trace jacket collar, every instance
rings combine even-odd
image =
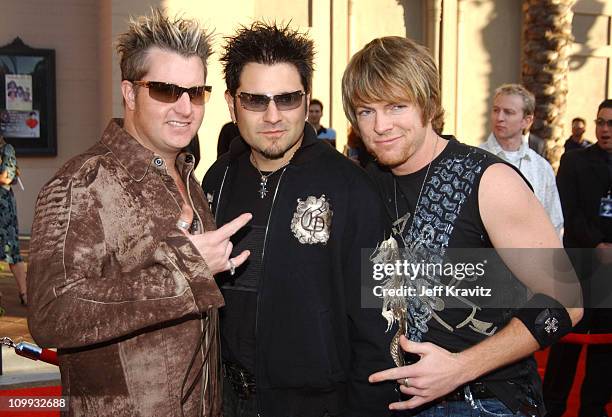
[[[505,155],[505,150],[501,146],[494,135],[491,131],[485,143],[485,148],[497,156],[501,156]],[[528,143],[528,135],[523,135],[522,137],[521,144],[517,152],[520,158],[532,159],[528,151],[529,148]]]
[[[291,160],[290,164],[297,165],[307,162],[321,152],[325,152],[326,148],[322,148],[320,145],[327,147],[330,145],[318,142],[316,131],[309,123],[305,123],[304,130],[304,136],[300,146]],[[239,139],[235,139],[231,142],[229,151],[230,161],[234,160],[245,152],[250,152],[250,147],[240,135]]]
[[[607,152],[600,147],[597,143],[594,144],[584,149],[585,152],[591,156],[591,159],[601,162],[607,163],[608,161],[608,152]]]
[[[164,169],[164,161],[161,157],[145,147],[141,144],[123,128],[123,119],[117,118],[113,118],[109,123],[102,136],[101,142],[110,152],[117,161],[134,180],[138,181],[142,180],[152,166],[157,169]],[[183,178],[189,170],[193,169],[194,159],[192,155],[184,152],[177,156],[177,167]]]

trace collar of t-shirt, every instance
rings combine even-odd
[[[516,153],[517,157],[516,162],[523,158],[530,159],[529,152],[529,147],[527,141],[527,137],[523,136],[518,150],[513,152],[507,151],[502,148],[494,134],[491,132],[484,145],[485,149],[500,157],[509,161],[509,159],[504,158],[511,153]]]
[[[503,152],[507,161],[516,166],[518,166],[524,154],[524,153],[519,150],[515,151],[508,151],[504,150]]]

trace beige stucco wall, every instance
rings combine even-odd
[[[472,144],[477,144],[484,140],[490,131],[489,114],[494,89],[501,84],[519,82],[521,73],[520,60],[521,28],[521,2],[516,0],[464,0],[459,3],[458,14],[459,22],[457,29],[460,42],[457,46],[458,64],[455,68],[457,72],[456,91],[456,108],[447,108],[447,118],[454,119],[455,130],[446,132],[456,134],[461,141]],[[454,88],[451,84],[444,88]]]
[[[98,40],[97,36],[99,25],[98,4],[97,0],[68,0],[42,1],[2,0],[0,8],[0,45],[9,44],[17,35],[28,45],[35,48],[56,49],[57,126],[58,157],[20,157],[18,161],[21,169],[25,192],[15,188],[20,226],[23,233],[29,233],[33,216],[35,201],[38,191],[60,166],[72,156],[84,150],[96,141],[99,131],[99,120],[98,101],[99,93]]]
[[[593,121],[596,117],[597,107],[603,99],[612,97],[612,27],[611,23],[612,9],[612,1],[607,0],[578,0],[573,8],[574,14],[572,25],[573,33],[575,40],[572,51],[572,57],[570,61],[570,73],[568,81],[568,107],[566,113],[565,136],[569,136],[571,132],[571,119],[575,117],[583,117],[586,121],[586,127],[585,138],[595,142],[595,127]]]
[[[501,83],[520,81],[521,0],[368,0],[312,0],[312,15],[308,9],[309,0],[224,0],[222,4],[214,0],[58,0],[51,2],[44,0],[2,0],[0,19],[0,44],[10,43],[17,35],[32,47],[56,49],[58,157],[20,158],[26,192],[16,191],[22,232],[29,233],[36,195],[39,189],[63,163],[95,142],[111,116],[121,117],[120,73],[113,45],[114,38],[125,29],[129,16],[147,13],[151,6],[161,5],[172,11],[196,18],[217,33],[213,46],[217,52],[209,61],[207,82],[213,86],[213,94],[207,106],[203,125],[199,132],[203,159],[196,173],[201,178],[216,156],[216,143],[219,130],[229,117],[223,94],[225,87],[218,59],[224,36],[232,34],[238,25],[261,19],[291,22],[292,26],[309,32],[317,51],[312,94],[326,105],[322,124],[334,127],[338,133],[338,148],[342,149],[346,139],[347,124],[342,110],[340,82],[343,71],[352,54],[373,38],[388,35],[408,36],[430,47],[441,67],[443,100],[447,114],[446,133],[456,134],[460,140],[474,144],[480,143],[489,132],[488,116],[493,89]],[[576,57],[590,57],[570,78],[571,116],[580,109],[595,107],[604,84],[612,95],[610,45],[600,45],[604,28],[611,30],[600,19],[596,18],[598,23],[582,29],[586,43],[576,46]],[[612,14],[612,4],[598,0],[578,0],[576,8],[588,15]],[[593,112],[587,111],[583,115],[592,124]]]

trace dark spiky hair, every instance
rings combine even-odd
[[[224,53],[220,59],[223,64],[224,75],[228,91],[233,97],[240,84],[240,76],[245,65],[249,63],[256,63],[270,65],[281,63],[286,63],[294,65],[298,71],[305,92],[310,93],[312,80],[314,53],[314,43],[305,34],[289,28],[289,24],[279,26],[275,22],[271,23],[256,21],[249,27],[241,26],[234,36],[225,38],[226,42]]]
[[[605,108],[612,108],[612,99],[604,99],[600,104],[598,108],[598,112]]]

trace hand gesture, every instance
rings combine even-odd
[[[421,343],[409,341],[406,337],[400,336],[400,344],[403,350],[420,356],[420,360],[414,364],[406,366],[388,369],[371,375],[368,380],[372,383],[388,380],[396,380],[400,385],[401,392],[414,397],[409,400],[390,404],[389,408],[393,410],[402,410],[415,408],[432,401],[451,392],[468,381],[465,380],[466,370],[459,354],[452,353],[432,343]]]
[[[187,230],[191,224],[193,219],[193,211],[191,207],[184,204],[177,225],[190,240],[204,259],[210,271],[214,274],[228,270],[233,274],[236,268],[243,264],[247,259],[250,253],[247,249],[235,257],[229,258],[232,252],[233,246],[230,239],[233,235],[250,221],[253,216],[249,213],[244,213],[218,229],[197,235],[190,235]]]

